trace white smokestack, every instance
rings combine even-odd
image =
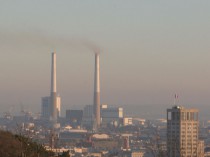
[[[56,90],[56,53],[54,52],[52,52],[52,60],[51,75],[51,92],[56,92],[57,88]]]
[[[51,121],[52,119],[53,123],[57,123],[57,111],[56,98],[57,96],[56,91],[57,93],[56,89],[57,91],[56,86],[56,54],[54,51],[52,54],[52,60],[51,75]]]
[[[94,115],[96,126],[95,126],[96,128],[94,129],[98,129],[100,126],[101,121],[100,112],[100,70],[99,57],[99,53],[95,53],[95,71],[94,86]]]

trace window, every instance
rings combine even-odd
[[[169,119],[167,120],[171,120],[172,116],[171,118],[171,112],[168,112],[167,118]]]

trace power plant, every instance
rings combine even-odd
[[[93,111],[94,115],[94,129],[96,130],[100,128],[101,121],[100,110],[100,68],[99,57],[99,53],[96,52],[95,55],[95,68],[94,83],[94,108],[93,106],[94,113]]]
[[[41,113],[42,118],[49,120],[51,120],[50,121],[52,125],[56,125],[58,117],[60,117],[61,105],[61,97],[57,95],[56,76],[56,53],[54,52],[52,52],[51,69],[51,83],[50,96],[48,96],[42,97],[42,115]]]
[[[57,82],[56,75],[56,52],[52,52],[51,59],[51,83],[50,96],[44,97],[42,99],[42,118],[50,120],[51,129],[56,130],[57,127],[58,129],[58,118],[60,115],[60,109],[61,105],[60,103],[61,99],[58,95],[57,97],[57,85],[56,80]],[[100,70],[99,53],[97,52],[95,52],[95,56],[94,73],[94,91],[93,106],[91,110],[92,114],[91,118],[92,124],[92,128],[95,132],[96,131],[100,128],[101,124],[101,114],[100,95]]]

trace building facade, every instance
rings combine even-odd
[[[198,110],[196,109],[186,109],[183,107],[179,106],[175,106],[171,109],[167,109],[167,151],[168,157],[201,157],[199,152],[198,150],[199,143],[198,136],[199,125],[198,116]],[[201,146],[199,148],[200,149],[202,149]]]
[[[89,129],[93,128],[94,118],[93,105],[86,105],[83,110],[82,126],[83,127]]]
[[[123,126],[132,125],[133,123],[133,118],[131,117],[124,117],[123,120]]]
[[[123,108],[119,107],[110,107],[106,104],[102,104],[100,108],[101,112],[101,122],[100,122],[102,127],[105,127],[110,124],[113,125],[119,125],[121,122],[123,125]],[[83,113],[82,126],[85,128],[89,128],[93,127],[93,126],[95,122],[94,114],[93,109],[94,109],[93,105],[86,105],[84,108]]]
[[[68,122],[73,128],[81,126],[83,115],[83,110],[66,110],[66,119]]]
[[[119,125],[119,124],[123,118],[123,108],[119,107],[109,107],[105,105],[102,105],[101,110],[102,126],[106,126],[108,124]]]

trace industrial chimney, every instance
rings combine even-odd
[[[100,112],[100,72],[99,57],[99,53],[95,53],[95,70],[94,85],[94,119],[95,125],[94,123],[95,127],[94,125],[95,128],[93,129],[97,130],[100,126],[101,121]]]
[[[56,91],[57,93],[56,89],[57,91],[56,86],[56,54],[54,51],[52,54],[52,60],[51,75],[51,92],[50,96],[51,106],[50,104],[51,112],[51,119],[54,125],[57,123],[57,111],[56,98],[57,96]]]

